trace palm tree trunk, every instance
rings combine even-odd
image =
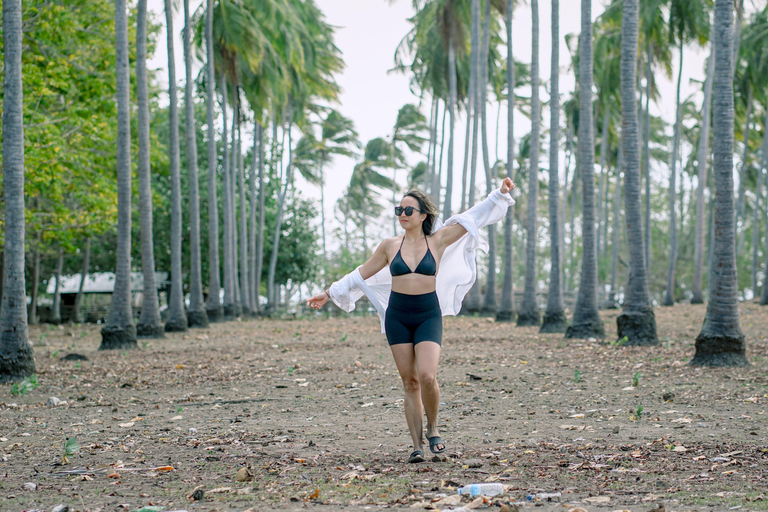
[[[482,153],[486,182],[486,193],[490,194],[494,186],[488,143],[488,130],[487,101],[489,74],[488,58],[490,46],[490,38],[491,2],[486,0],[485,5],[481,60],[481,103]],[[487,226],[489,247],[488,256],[488,267],[486,289],[482,307],[483,314],[487,316],[494,316],[497,310],[496,287],[496,238],[495,225]]]
[[[252,309],[250,293],[249,262],[248,253],[249,240],[248,235],[248,224],[246,207],[245,190],[244,159],[242,150],[238,150],[238,173],[240,216],[240,295],[244,314],[249,315],[252,313]]]
[[[150,132],[148,82],[146,66],[147,48],[147,0],[138,1],[136,45],[136,70],[138,114],[139,159],[138,163],[142,261],[143,287],[140,319],[135,327],[139,338],[164,338],[164,332],[159,310],[159,302],[155,276],[155,266],[153,232],[153,214],[150,159]]]
[[[101,329],[102,339],[99,350],[137,348],[136,335],[131,305],[130,275],[131,221],[131,202],[130,105],[130,75],[128,65],[128,41],[127,18],[125,0],[115,0],[115,11],[117,87],[116,92],[118,120],[117,159],[118,219],[116,257],[116,273],[110,310],[105,326]]]
[[[171,286],[168,315],[165,327],[165,332],[183,332],[188,330],[188,323],[184,308],[182,268],[182,222],[179,142],[176,75],[175,61],[172,0],[165,0],[166,25],[169,81],[169,126],[171,201]]]
[[[224,290],[224,319],[231,320],[236,318],[234,279],[232,268],[232,231],[230,211],[230,203],[231,199],[230,190],[230,152],[227,121],[228,90],[226,77],[222,74],[221,81],[221,88],[223,97],[222,106],[222,123],[223,157],[222,172],[223,176],[222,199],[223,231]],[[231,141],[234,145],[234,133]]]
[[[570,221],[569,225],[570,237],[568,263],[570,271],[569,276],[571,283],[568,288],[574,287],[574,277],[576,273],[576,264],[574,256],[574,249],[576,242],[575,228],[577,207],[578,191],[578,180],[581,179],[579,160],[579,156],[577,153],[573,177],[571,182],[570,211]],[[573,137],[571,137],[571,144],[573,141]]]
[[[605,307],[609,309],[614,309],[617,307],[615,295],[616,291],[616,285],[617,267],[620,226],[621,202],[622,193],[621,190],[621,171],[623,167],[623,150],[619,148],[618,159],[616,173],[616,182],[614,196],[614,213],[612,233],[612,259],[611,266],[610,289],[608,300],[606,302]]]
[[[84,294],[84,290],[89,270],[90,258],[90,253],[91,239],[89,237],[85,239],[85,244],[82,252],[83,254],[82,267],[78,291],[75,298],[72,316],[72,321],[75,323],[83,323],[84,319],[82,312],[82,301]]]
[[[455,124],[457,97],[457,83],[456,54],[454,44],[453,37],[449,35],[449,52],[448,56],[449,66],[449,102],[448,106],[449,114],[449,137],[446,167],[446,188],[443,212],[443,218],[446,219],[451,216],[452,210],[453,178],[454,146]]]
[[[737,249],[737,254],[743,251],[745,239],[745,185],[746,171],[749,148],[749,140],[751,117],[752,112],[753,94],[752,87],[747,85],[748,89],[746,119],[744,130],[743,149],[741,165],[739,175],[739,186],[737,204],[736,228],[739,235]],[[741,220],[741,230],[739,224],[739,220]]]
[[[658,345],[655,317],[650,298],[644,243],[641,233],[643,229],[640,187],[640,144],[638,110],[635,101],[636,92],[637,58],[639,31],[639,0],[623,0],[621,60],[622,128],[622,143],[625,165],[625,214],[629,254],[630,269],[622,312],[617,318],[618,339],[627,338],[627,345],[637,346]]]
[[[514,88],[515,80],[512,32],[512,27],[514,0],[507,0],[505,21],[507,44],[507,73],[508,93],[507,102],[508,106],[507,113],[507,157],[506,168],[508,176],[514,178],[515,141],[514,136],[514,111],[515,101]],[[510,207],[507,211],[504,224],[504,243],[503,280],[500,307],[496,317],[496,321],[512,321],[514,317],[514,294],[513,271],[514,253],[513,234],[514,208]]]
[[[538,199],[540,122],[539,77],[539,23],[538,0],[531,0],[532,22],[531,101],[531,119],[530,160],[528,176],[526,253],[526,267],[523,300],[518,313],[517,326],[539,326],[541,319],[536,297],[536,283],[537,271],[536,260]]]
[[[732,22],[733,0],[716,0],[713,25],[715,58],[713,105],[713,139],[715,188],[715,250],[713,255],[711,293],[702,330],[695,342],[696,353],[690,364],[696,366],[745,366],[749,364],[745,354],[745,339],[739,324],[738,287],[735,246],[733,175],[734,121],[732,65],[732,51],[733,41]]]
[[[580,95],[579,152],[579,166],[582,179],[582,243],[583,247],[581,279],[572,321],[565,334],[565,338],[601,338],[605,336],[603,322],[599,315],[597,304],[597,261],[594,216],[595,201],[594,170],[594,155],[592,109],[593,57],[592,40],[591,0],[582,0],[579,78]],[[631,103],[634,109],[634,98]]]
[[[433,196],[435,202],[439,210],[439,203],[438,196],[435,195],[435,182],[437,181],[438,167],[437,158],[438,136],[438,129],[440,117],[440,98],[435,96],[434,136],[434,142],[432,146],[432,154],[431,159],[432,163],[428,177],[427,186],[428,193]]]
[[[254,267],[256,309],[261,313],[261,308],[260,295],[263,266],[263,256],[264,250],[263,246],[264,236],[266,188],[264,176],[264,142],[263,129],[260,127],[258,131],[259,145],[258,161],[259,169],[259,194],[258,217],[258,223],[256,245],[256,261]]]
[[[431,193],[430,189],[432,182],[432,174],[434,171],[434,162],[432,157],[433,153],[433,148],[436,143],[437,133],[438,107],[438,98],[433,96],[431,102],[429,123],[430,135],[427,154],[427,166],[424,178],[424,189],[425,193]],[[396,221],[393,221],[393,228],[396,235]],[[393,184],[393,195],[397,193],[395,191],[396,184]]]
[[[64,253],[62,248],[59,248],[57,259],[57,264],[55,272],[55,281],[56,279],[51,317],[50,319],[50,323],[56,325],[60,324],[62,322],[61,309],[61,276],[63,271]]]
[[[651,255],[651,245],[650,218],[649,214],[650,210],[650,167],[651,163],[650,144],[650,107],[651,95],[650,86],[652,74],[651,64],[652,60],[650,45],[646,45],[646,83],[645,92],[646,100],[643,135],[644,152],[642,161],[643,167],[643,177],[645,184],[645,192],[646,212],[645,226],[648,231],[646,249],[646,266],[648,269],[649,281],[650,279]]]
[[[206,51],[206,73],[207,85],[206,117],[208,145],[208,200],[209,228],[208,232],[209,260],[209,278],[208,295],[206,303],[206,313],[210,322],[220,322],[225,318],[220,296],[221,285],[219,247],[219,231],[217,185],[217,154],[215,138],[216,131],[214,114],[215,92],[215,79],[212,24],[214,0],[207,0],[205,27]]]
[[[560,114],[559,91],[559,0],[552,0],[551,37],[552,44],[551,57],[550,110],[550,143],[549,186],[548,195],[550,226],[550,254],[551,258],[550,280],[547,298],[547,304],[540,332],[547,333],[564,333],[567,328],[567,319],[565,314],[561,287],[560,250],[559,187],[559,130]]]
[[[437,162],[437,173],[433,173],[432,194],[435,201],[438,211],[440,210],[443,166],[443,160],[445,137],[445,130],[446,120],[448,113],[448,106],[444,100],[443,103],[443,115],[440,138],[440,150]]]
[[[2,304],[2,301],[4,289],[4,279],[5,273],[4,269],[5,263],[4,251],[0,250],[0,304]]]
[[[663,302],[664,306],[672,306],[675,302],[674,294],[675,282],[675,274],[677,250],[676,195],[677,184],[676,183],[678,155],[682,117],[681,92],[683,61],[683,44],[681,41],[680,52],[680,62],[677,85],[676,106],[676,118],[672,146],[670,169],[669,195],[670,215],[669,225],[670,233],[670,249],[667,284]],[[648,255],[648,250],[646,247],[646,258]]]
[[[608,134],[610,115],[610,108],[605,104],[603,115],[601,142],[600,172],[598,188],[598,211],[597,234],[597,241],[598,255],[604,254],[605,239],[602,238],[603,226],[607,224],[606,220],[607,214],[606,202],[605,198],[607,194],[605,190]]]
[[[761,163],[758,172],[755,194],[755,201],[753,217],[752,238],[753,253],[752,272],[752,289],[754,294],[757,295],[757,290],[758,286],[757,279],[758,255],[759,233],[759,224],[760,200],[762,193],[763,170],[768,168],[768,113],[767,111],[764,123],[764,136],[761,151]],[[768,281],[768,275],[764,276],[764,283]],[[763,294],[767,297],[765,290],[765,283]],[[768,272],[768,266],[765,270]]]
[[[251,167],[249,173],[249,236],[248,240],[249,254],[249,258],[248,263],[250,268],[249,275],[249,293],[251,297],[251,307],[254,314],[259,313],[259,296],[256,276],[255,271],[256,267],[257,229],[256,225],[257,219],[257,202],[256,175],[258,166],[261,135],[262,128],[257,120],[254,124],[254,129]]]
[[[293,118],[293,107],[289,103],[287,130],[289,154],[289,158],[286,171],[286,179],[281,193],[278,200],[278,210],[276,216],[275,226],[268,278],[268,291],[272,294],[268,299],[268,303],[267,308],[270,313],[276,312],[278,298],[274,293],[276,268],[277,264],[282,217],[289,186],[291,182],[293,168],[292,155],[292,143],[291,130]]]
[[[184,18],[183,45],[185,61],[185,118],[187,141],[187,164],[189,176],[189,225],[190,247],[190,292],[189,307],[187,313],[189,327],[208,327],[209,323],[204,303],[202,285],[201,254],[200,225],[200,203],[199,196],[197,139],[196,135],[197,129],[194,115],[193,88],[191,35],[192,29],[189,11],[189,0],[184,0]]]
[[[707,166],[710,120],[712,87],[715,62],[714,55],[714,46],[712,42],[712,49],[707,70],[707,77],[705,81],[705,94],[702,112],[701,129],[697,153],[698,175],[694,260],[694,277],[691,304],[700,304],[704,302],[702,292],[702,271],[704,248],[704,228],[705,210],[704,197],[707,184]]]
[[[243,311],[243,305],[241,299],[239,264],[239,245],[238,222],[238,200],[235,192],[238,182],[238,173],[240,161],[240,111],[239,90],[234,82],[232,85],[233,103],[232,138],[230,165],[230,186],[229,190],[230,198],[230,219],[232,247],[231,258],[232,258],[231,265],[233,275],[235,310],[235,316],[240,317]]]
[[[5,219],[4,238],[3,280],[0,284],[3,288],[0,310],[0,353],[4,354],[0,361],[0,382],[18,382],[36,371],[32,348],[28,338],[25,274],[25,224],[23,96],[22,75],[22,0],[5,0],[3,4],[2,31],[4,58],[3,105],[2,124],[3,179]]]
[[[39,321],[37,310],[37,305],[39,293],[40,271],[40,259],[41,257],[39,249],[35,249],[33,252],[33,266],[31,288],[31,300],[29,310],[29,325],[37,325]],[[40,242],[38,233],[38,243]]]
[[[462,176],[462,186],[460,207],[460,211],[464,211],[466,207],[466,203],[468,194],[468,172],[469,158],[471,153],[470,142],[470,137],[472,129],[475,98],[475,75],[470,71],[467,102],[466,117],[466,125],[464,147],[464,152]],[[470,63],[470,70],[474,69],[474,64]]]

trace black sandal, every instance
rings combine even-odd
[[[430,449],[433,453],[437,454],[442,453],[446,450],[446,446],[441,436],[434,436],[428,438]],[[439,445],[442,444],[444,448],[437,450],[435,448],[435,446]]]
[[[408,463],[417,463],[424,462],[425,460],[423,456],[423,452],[420,450],[416,450],[410,454],[408,461]]]

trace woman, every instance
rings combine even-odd
[[[489,194],[488,198],[466,212],[449,218],[444,227],[438,219],[438,211],[428,195],[416,190],[408,191],[394,211],[406,233],[383,241],[369,260],[326,290],[308,300],[309,306],[319,310],[330,298],[341,308],[349,312],[364,293],[379,312],[385,333],[405,390],[405,414],[414,449],[407,462],[415,463],[424,461],[422,409],[427,416],[426,437],[431,451],[435,454],[445,452],[446,446],[437,429],[438,404],[440,395],[436,375],[442,340],[442,315],[457,315],[464,297],[474,283],[476,275],[475,258],[476,249],[484,247],[480,240],[480,229],[503,218],[509,206],[514,203],[509,193],[516,186],[510,178],[505,178],[499,189]]]

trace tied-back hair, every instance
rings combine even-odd
[[[410,189],[405,195],[404,197],[412,197],[418,201],[419,205],[419,210],[427,216],[422,225],[422,229],[426,237],[427,236],[431,235],[439,212],[431,197],[418,189]]]

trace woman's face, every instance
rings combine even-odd
[[[400,201],[400,206],[404,208],[410,206],[414,208],[414,210],[411,216],[407,216],[404,211],[398,216],[400,223],[403,228],[416,227],[420,229],[423,222],[426,219],[427,215],[419,212],[420,207],[417,199],[411,196],[406,196]]]

